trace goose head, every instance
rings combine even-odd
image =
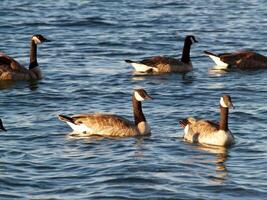
[[[188,44],[192,45],[193,43],[197,43],[198,42],[195,37],[196,36],[191,35],[187,35],[189,36],[186,36],[185,40]]]
[[[4,128],[1,118],[0,120],[0,129],[4,131],[8,131]]]
[[[143,101],[148,99],[152,99],[152,97],[148,95],[146,91],[143,89],[134,89],[134,98],[138,101]]]
[[[220,99],[220,105],[225,108],[234,108],[233,103],[232,105],[231,97],[228,95],[223,95]]]
[[[37,44],[35,45],[43,43],[43,42],[47,42],[51,41],[45,38],[45,37],[40,34],[34,34],[31,39],[33,41],[35,42],[33,43]]]

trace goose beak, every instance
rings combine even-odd
[[[44,38],[46,39],[42,42],[51,42],[52,40]]]
[[[145,99],[153,99],[150,95],[146,94]]]
[[[0,129],[4,131],[8,131],[4,128],[1,118],[0,120]]]
[[[233,108],[234,110],[234,104],[233,106],[232,102],[229,103],[229,108]]]

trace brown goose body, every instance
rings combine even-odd
[[[30,60],[29,69],[25,68],[21,64],[11,57],[3,53],[0,53],[0,80],[9,80],[13,81],[26,80],[37,80],[42,78],[42,74],[40,68],[38,67],[37,56],[37,44],[39,44],[43,42],[47,42],[48,40],[41,35],[33,35],[31,41]]]
[[[211,121],[202,119],[198,120],[194,118],[188,118],[180,121],[180,125],[184,128],[184,139],[193,143],[198,143],[210,145],[222,146],[226,147],[231,145],[234,144],[234,137],[228,127],[228,110],[232,105],[230,96],[226,95],[222,97],[221,98],[220,104],[221,118],[219,123],[218,123]]]
[[[134,90],[132,101],[133,105],[134,117],[135,121],[132,122],[120,116],[111,114],[94,113],[90,114],[83,114],[70,116],[59,115],[59,120],[66,122],[74,131],[74,135],[83,137],[95,135],[105,136],[112,137],[126,137],[139,136],[150,135],[150,128],[146,120],[142,111],[141,102],[142,101],[151,97],[142,89]]]
[[[123,137],[136,136],[141,135],[141,134],[133,122],[130,121],[117,115],[107,114],[95,113],[93,114],[84,114],[71,116],[71,122],[69,122],[77,125],[82,124],[86,127],[82,132],[81,136],[96,135],[106,136],[113,137]],[[61,121],[66,121],[67,117],[65,116],[59,115],[59,119],[63,120]],[[75,132],[75,127],[74,130]]]
[[[17,61],[10,57],[2,53],[0,53],[0,80],[10,80],[14,81],[27,80],[37,80],[42,78],[42,74],[40,69],[38,66],[31,69],[28,69],[20,65]]]
[[[203,52],[210,57],[217,65],[218,66],[223,66],[227,68],[235,68],[243,70],[252,70],[263,69],[267,69],[267,57],[262,55],[261,54],[250,51],[243,51],[231,53],[216,54],[206,51]]]
[[[181,60],[172,57],[162,56],[156,56],[152,57],[139,61],[137,61],[125,60],[125,62],[129,63],[134,67],[136,72],[151,73],[167,73],[172,72],[185,73],[191,71],[193,68],[190,57],[190,49],[192,44],[197,41],[194,36],[186,36],[184,43],[183,52]]]

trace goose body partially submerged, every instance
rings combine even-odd
[[[214,61],[216,65],[215,67],[218,69],[231,69],[250,70],[267,69],[267,57],[257,53],[250,51],[244,51],[229,53],[216,54],[208,51],[204,51],[204,53],[208,56]]]

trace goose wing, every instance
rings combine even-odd
[[[150,66],[154,68],[156,68],[161,65],[178,65],[183,63],[177,59],[171,57],[161,56],[156,56],[154,57],[148,58],[141,61],[139,62],[145,65]]]
[[[1,52],[0,53],[0,71],[4,72],[5,71],[23,72],[27,71],[27,69],[19,64],[16,60],[12,58]]]
[[[137,130],[134,124],[130,121],[126,119],[116,115],[108,114],[82,114],[78,115],[75,115],[71,117],[73,121],[76,125],[80,125],[82,124],[91,129],[91,134],[95,135],[112,136],[116,136],[120,137],[127,136],[134,136],[137,132]]]
[[[192,120],[188,119],[189,127],[190,125],[190,130],[195,134],[210,134],[218,130],[219,130],[219,124],[213,121],[205,120],[204,119],[198,120]]]

